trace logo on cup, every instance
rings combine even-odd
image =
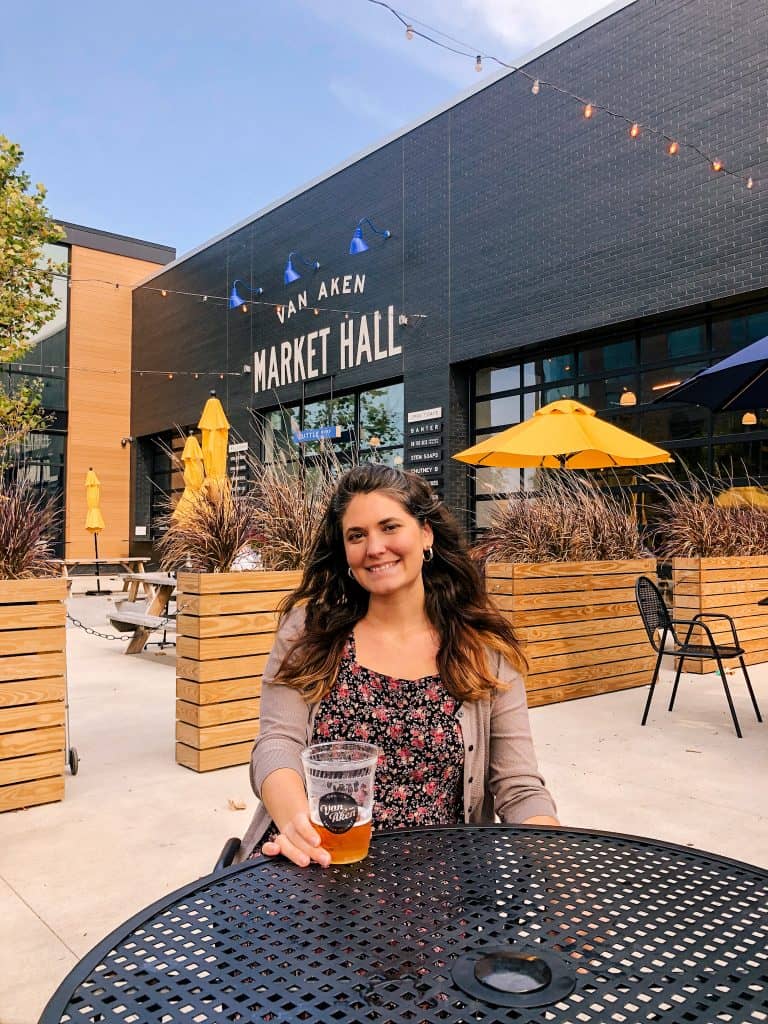
[[[323,795],[318,802],[318,812],[321,823],[328,831],[334,834],[341,834],[350,830],[357,821],[358,805],[352,796],[343,792],[331,792]]]

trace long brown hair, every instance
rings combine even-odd
[[[276,681],[300,690],[308,702],[320,700],[334,686],[346,642],[355,624],[366,614],[370,594],[348,575],[342,528],[343,516],[353,496],[381,491],[399,502],[407,512],[423,524],[429,524],[433,532],[433,558],[423,566],[426,615],[439,636],[438,669],[447,691],[458,700],[479,700],[502,686],[488,666],[487,649],[500,653],[514,667],[524,672],[527,665],[511,624],[495,609],[486,593],[482,575],[469,556],[455,520],[420,476],[378,464],[362,464],[347,471],[340,479],[310,553],[299,587],[282,602],[281,622],[295,606],[305,606],[304,632],[293,642],[278,671]]]

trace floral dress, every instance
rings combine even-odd
[[[357,662],[354,635],[350,635],[344,651],[336,683],[320,703],[315,720],[312,742],[317,743],[338,739],[361,741],[376,744],[382,751],[376,772],[373,830],[441,824],[455,824],[463,820],[463,786],[464,750],[461,728],[457,715],[461,702],[448,694],[438,674],[414,680],[397,679],[370,670]]]

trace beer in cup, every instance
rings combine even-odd
[[[311,821],[319,836],[323,847],[330,853],[332,864],[346,864],[362,860],[368,853],[371,835],[375,769],[380,751],[375,745],[352,741],[334,741],[310,746],[302,752]]]

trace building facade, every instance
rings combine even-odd
[[[65,268],[54,280],[54,292],[60,303],[55,319],[47,323],[22,362],[2,367],[10,387],[27,377],[43,379],[43,406],[50,419],[46,429],[27,436],[19,469],[40,489],[56,500],[61,510],[56,547],[59,557],[86,558],[93,555],[93,540],[84,527],[86,515],[85,475],[92,466],[102,482],[101,504],[106,526],[100,538],[101,557],[124,557],[129,551],[130,449],[119,442],[130,435],[132,286],[151,271],[175,258],[175,249],[62,221],[65,236],[59,244],[46,246],[45,254]]]
[[[470,525],[485,525],[496,500],[533,483],[530,473],[467,469],[450,455],[560,396],[576,396],[617,424],[676,452],[693,467],[728,466],[768,480],[768,420],[759,409],[757,427],[743,427],[740,415],[712,415],[695,407],[651,404],[663,390],[768,331],[768,152],[764,124],[768,68],[768,9],[742,0],[639,0],[615,4],[524,61],[524,71],[541,82],[534,94],[529,76],[506,73],[159,271],[134,290],[133,369],[142,379],[132,399],[134,541],[152,537],[157,493],[173,489],[169,464],[156,444],[195,424],[210,387],[215,387],[239,436],[268,457],[310,458],[315,444],[357,445],[364,457],[390,461],[421,473]],[[584,105],[547,84],[553,83],[593,104],[593,117],[584,118]],[[368,249],[352,254],[349,244],[358,225]],[[286,285],[284,272],[291,253],[296,279]],[[721,161],[732,174],[715,171],[705,155]]]

